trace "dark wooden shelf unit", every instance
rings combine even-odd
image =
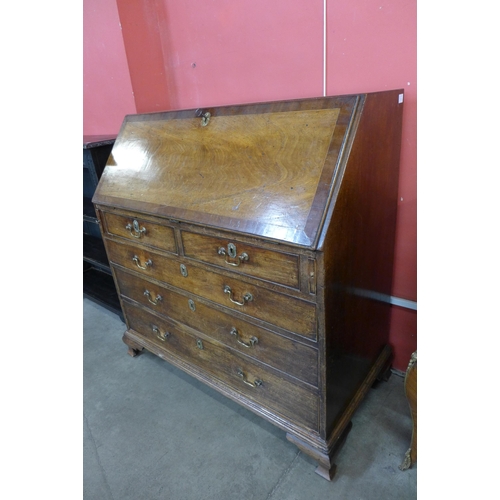
[[[111,275],[89,264],[84,262],[83,281],[83,292],[84,296],[89,298],[95,302],[110,310],[116,311],[123,321],[123,316],[121,312],[121,308],[115,286],[113,281]]]
[[[115,140],[115,136],[83,136],[83,273],[83,295],[118,314],[123,321],[123,315],[103,243],[96,212],[91,200],[110,154]]]
[[[109,275],[111,274],[109,263],[105,250],[104,245],[101,239],[90,235],[84,234],[83,241],[84,261],[90,264],[100,270],[103,271]]]
[[[91,201],[91,199],[84,196],[83,199],[83,219],[88,222],[95,223],[97,219],[95,209]]]

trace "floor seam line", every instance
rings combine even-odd
[[[267,500],[271,499],[274,494],[274,493],[281,484],[291,469],[293,465],[297,459],[300,453],[300,449],[299,451],[298,449],[293,459],[287,468],[280,477],[275,485],[270,492],[266,498],[266,500]]]
[[[105,485],[112,500],[114,500],[114,497],[110,488],[104,468],[102,465],[95,441],[92,432],[87,418],[84,411],[83,415],[86,424],[95,453],[96,459],[103,476]]]

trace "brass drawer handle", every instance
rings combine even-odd
[[[252,294],[247,292],[243,296],[243,302],[241,302],[237,301],[232,298],[232,290],[230,286],[226,285],[225,285],[223,290],[225,294],[226,293],[229,294],[229,299],[231,302],[240,306],[244,306],[247,302],[249,302],[253,300],[253,298]]]
[[[245,384],[250,386],[253,387],[257,387],[262,386],[262,380],[258,379],[256,379],[252,382],[248,381],[245,374],[241,368],[238,368],[237,373],[237,374],[242,380]]]
[[[135,264],[136,264],[138,268],[145,270],[149,267],[153,265],[152,261],[149,258],[144,264],[144,266],[141,266],[140,263],[139,259],[137,255],[135,255],[132,259]]]
[[[145,289],[144,294],[148,299],[149,302],[156,306],[160,302],[162,301],[162,296],[158,294],[157,294],[155,299],[153,301],[151,298],[151,294],[147,289],[146,291]]]
[[[170,335],[171,334],[167,331],[164,333],[162,335],[158,327],[153,325],[152,328],[153,333],[155,334],[158,339],[164,342]]]
[[[244,251],[240,256],[236,256],[237,252],[236,247],[233,243],[229,243],[227,252],[224,247],[219,247],[217,253],[220,255],[226,255],[225,262],[229,266],[239,267],[241,263],[249,260],[249,255]],[[228,262],[228,257],[238,260],[235,262]]]
[[[253,336],[249,339],[249,343],[247,343],[243,341],[238,338],[239,336],[238,330],[234,327],[230,330],[230,334],[236,336],[236,338],[237,342],[247,348],[249,348],[255,346],[258,342],[258,338],[254,336]]]
[[[141,238],[142,235],[146,233],[146,229],[145,227],[139,228],[139,224],[137,220],[134,219],[132,224],[128,223],[125,227],[133,237],[137,238]],[[134,230],[135,234],[132,232],[132,228]]]

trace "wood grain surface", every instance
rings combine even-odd
[[[295,288],[299,287],[299,260],[297,255],[275,252],[242,243],[233,238],[227,239],[218,238],[182,231],[182,239],[185,256],[222,267],[232,271],[253,276]],[[228,254],[228,246],[231,242],[235,246],[237,258],[231,258]],[[243,254],[247,256],[246,260],[238,260]],[[220,247],[224,250],[225,254],[219,252]]]
[[[353,414],[377,377],[388,370],[392,355],[389,344],[390,304],[367,297],[391,294],[398,193],[398,170],[401,139],[403,90],[384,92],[127,116],[93,200],[103,221],[105,246],[121,298],[128,327],[123,338],[133,356],[145,347],[287,431],[289,439],[320,463],[318,473],[330,481],[335,471],[333,456],[348,431]],[[132,235],[126,228],[133,219],[138,221]]]
[[[237,356],[230,351],[219,346],[204,337],[193,336],[173,324],[142,309],[125,302],[124,306],[125,312],[130,319],[130,328],[144,336],[166,351],[198,367],[232,387],[237,389],[247,397],[263,405],[276,410],[291,420],[313,429],[317,429],[318,423],[317,415],[319,398],[313,391],[305,389],[283,378],[261,365],[257,365],[249,360]],[[159,339],[157,334],[152,330],[156,326],[161,335],[169,334],[164,341]],[[256,381],[261,381],[261,385],[255,386],[249,385]]]
[[[186,261],[187,276],[182,275],[180,268],[184,261],[171,258],[148,249],[119,243],[112,241],[107,241],[107,251],[111,262],[140,273],[147,277],[166,282],[174,286],[222,305],[226,307],[262,320],[302,336],[315,340],[317,335],[316,326],[316,304],[274,292],[264,287],[257,286],[240,281],[239,276],[227,277],[214,271],[209,271]],[[245,303],[243,298],[246,293],[250,293],[253,299]],[[224,292],[225,286],[229,286],[233,292],[232,296]],[[276,314],[276,311],[286,311],[286,315]],[[231,302],[230,298],[244,305],[239,305]],[[144,265],[151,260],[151,266]],[[142,270],[139,265],[146,268]],[[138,260],[134,261],[135,256]]]
[[[174,232],[172,228],[146,221],[140,217],[128,217],[115,214],[105,213],[103,215],[105,229],[109,233],[138,243],[155,247],[169,252],[176,253],[177,249]],[[136,220],[139,231],[134,230],[133,224]]]
[[[108,162],[104,181],[97,190],[93,202],[165,216],[189,222],[203,222],[210,225],[308,246],[314,243],[328,198],[347,129],[357,98],[351,96],[342,98],[328,98],[213,109],[208,125],[203,126],[195,111],[170,112],[126,117]]]
[[[234,316],[230,311],[224,312],[209,305],[190,294],[184,294],[171,290],[122,270],[115,268],[115,274],[119,281],[120,293],[124,296],[144,306],[177,322],[184,324],[245,355],[253,358],[289,374],[314,386],[318,386],[318,354],[317,349],[303,344],[294,339],[285,337]],[[257,340],[254,345],[250,345],[252,338]],[[237,335],[232,333],[235,328]],[[145,295],[146,290],[150,295]]]

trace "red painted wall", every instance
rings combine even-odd
[[[405,88],[402,147],[401,153],[398,210],[394,274],[392,295],[417,302],[417,104],[417,23],[416,0],[328,0],[327,17],[327,94],[334,94],[373,91],[395,88]],[[390,340],[395,353],[394,368],[405,370],[411,353],[417,348],[417,315],[415,311],[394,306],[391,318]]]
[[[83,79],[83,135],[105,135],[118,133],[125,114],[137,112],[136,110],[119,20],[116,0],[83,0]]]
[[[112,120],[132,107],[130,100],[130,84],[134,91],[135,109],[126,112],[142,112],[316,96],[323,95],[323,0],[137,0],[133,2],[126,0],[85,0],[85,4],[106,5],[109,36],[118,34],[109,4],[115,1],[122,26],[123,44],[88,53],[100,56],[88,63],[85,79],[94,77],[103,58],[111,58],[118,65],[104,70],[109,78],[115,71],[122,71],[126,53],[129,77],[103,81],[105,87],[92,86],[92,94],[101,92],[101,97],[87,95],[84,114],[89,126],[107,133]],[[413,301],[417,301],[416,264],[416,128],[417,123],[416,40],[416,0],[327,0],[326,91],[327,95],[405,88],[405,98],[395,267],[392,295]],[[391,340],[396,356],[393,365],[403,371],[411,354],[416,348],[416,311],[393,306]],[[110,87],[128,98],[104,102]],[[94,36],[103,36],[100,29],[93,31]]]

